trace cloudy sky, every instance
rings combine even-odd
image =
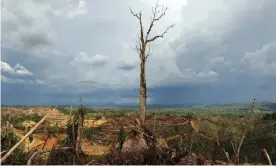
[[[94,105],[99,104],[103,105],[133,103],[137,103],[139,92],[139,56],[129,46],[135,46],[139,25],[137,19],[130,14],[129,7],[135,12],[142,11],[144,27],[148,29],[151,13],[151,8],[156,4],[157,0],[30,0],[1,0],[1,104],[23,104],[36,105],[59,104],[70,104],[73,99],[77,103],[79,96],[83,97],[84,103]],[[152,31],[152,36],[161,33],[172,23],[176,26],[168,32],[163,39],[156,40],[151,46],[154,50],[147,62],[148,104],[187,104],[200,103],[204,104],[238,102],[249,102],[254,96],[259,101],[276,101],[276,0],[160,0],[159,4],[168,6],[167,14],[160,21],[156,23]]]

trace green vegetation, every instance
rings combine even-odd
[[[97,134],[102,131],[103,127],[101,126],[97,126],[99,127],[94,127],[88,128],[83,131],[83,138],[87,139],[88,141],[92,141],[96,139]]]
[[[123,146],[123,144],[125,140],[127,135],[126,134],[125,129],[124,131],[123,127],[120,128],[119,139],[119,148],[120,152]]]

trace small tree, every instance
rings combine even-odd
[[[152,9],[152,13],[153,15],[151,19],[150,17],[150,24],[148,29],[145,34],[144,27],[142,21],[142,12],[136,13],[133,12],[131,8],[130,9],[131,14],[139,20],[140,27],[140,31],[138,35],[138,39],[137,44],[135,48],[132,47],[132,49],[136,50],[138,53],[140,57],[140,93],[139,97],[140,113],[140,119],[142,123],[143,124],[144,124],[146,112],[146,100],[147,96],[146,77],[146,70],[145,72],[147,58],[153,53],[153,51],[150,47],[150,43],[154,41],[159,38],[163,38],[164,36],[170,28],[173,28],[173,24],[166,28],[166,30],[161,34],[157,35],[153,37],[149,37],[153,27],[156,22],[158,21],[165,15],[168,8],[167,7],[165,8],[157,3]]]

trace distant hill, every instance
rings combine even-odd
[[[211,108],[220,108],[218,107],[225,108],[230,108],[242,110],[249,110],[251,107],[252,103],[232,103],[230,104],[217,104],[207,105],[204,107]],[[256,102],[255,105],[255,109],[264,110],[274,110],[272,111],[276,110],[276,103],[270,102]]]
[[[197,104],[149,104],[148,103],[147,108],[151,109],[158,108],[224,108],[242,110],[248,110],[251,108],[251,104],[253,103],[231,103],[229,104],[213,104],[209,105]],[[255,105],[255,109],[257,109],[263,111],[276,111],[276,103],[272,102],[256,102]],[[132,103],[126,104],[120,104],[108,103],[110,104],[96,105],[88,105],[84,104],[85,106],[92,107],[108,107],[127,108],[137,108],[140,106],[137,104]],[[17,105],[13,106],[9,105],[3,105],[0,107],[17,107],[21,108],[32,107],[41,107],[39,106],[35,106]],[[57,105],[55,106],[44,106],[47,107],[70,107],[70,105]],[[78,107],[78,105],[73,105],[74,107]]]
[[[209,105],[197,104],[149,104],[148,103],[147,108],[225,108],[243,110],[250,110],[252,103],[231,103],[229,104],[213,104]],[[256,102],[255,105],[255,109],[264,110],[275,110],[276,112],[276,103],[270,102]],[[124,108],[137,108],[140,106],[137,104],[125,104],[123,105],[117,105],[117,107]]]
[[[269,108],[273,110],[276,110],[276,103],[265,103],[267,104],[263,104],[263,106]]]
[[[191,104],[189,105],[187,104],[149,104],[148,103],[147,108],[183,108],[192,107],[195,105]],[[118,107],[125,108],[138,108],[139,106],[138,104],[134,105],[129,104],[127,105],[118,105]]]

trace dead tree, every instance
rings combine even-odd
[[[78,126],[77,135],[76,146],[76,150],[78,153],[80,149],[81,151],[81,144],[82,134],[84,119],[84,113],[85,109],[82,103],[82,98],[80,98],[81,105],[80,106],[78,112]],[[72,124],[73,126],[74,128],[74,124]]]
[[[77,136],[76,145],[76,149],[78,153],[81,147],[81,142],[82,128],[82,120],[81,115],[79,115],[78,126]]]
[[[173,25],[171,25],[165,29],[166,30],[162,33],[153,37],[150,37],[150,34],[155,23],[158,21],[165,15],[168,8],[160,5],[157,3],[152,9],[152,13],[153,15],[151,19],[150,18],[150,23],[149,27],[147,31],[144,31],[144,27],[142,21],[142,12],[136,13],[133,12],[131,8],[130,9],[131,14],[138,19],[140,27],[140,31],[138,35],[138,40],[136,46],[131,48],[138,52],[138,53],[140,57],[140,93],[139,97],[140,113],[140,119],[142,123],[143,124],[144,124],[146,112],[146,100],[147,96],[146,77],[146,70],[145,72],[147,59],[153,52],[153,51],[150,47],[150,43],[154,41],[159,38],[163,38],[164,36],[170,28],[173,28]]]
[[[73,99],[72,102],[70,110],[70,119],[72,127],[72,138],[73,136],[72,142],[72,146],[75,147],[75,128],[74,115],[72,115],[73,105]]]

